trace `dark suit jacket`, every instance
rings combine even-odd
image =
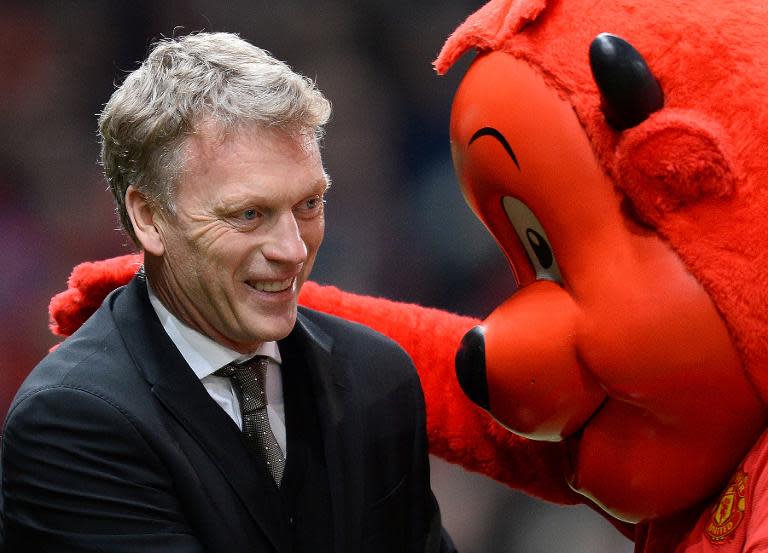
[[[235,424],[211,398],[163,330],[147,298],[145,282],[140,277],[113,293],[83,327],[36,367],[19,390],[7,416],[3,438],[2,467],[6,553],[28,552],[245,553],[278,551],[276,507],[264,502],[263,480],[253,477],[253,464]],[[423,399],[417,375],[408,356],[392,342],[365,327],[302,308],[290,340],[304,345],[304,356],[313,376],[312,387],[317,400],[331,492],[335,553],[452,551],[452,547],[441,534],[438,508],[430,489]]]

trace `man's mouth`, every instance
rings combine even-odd
[[[295,277],[290,277],[283,280],[268,281],[264,280],[254,281],[246,281],[247,284],[258,291],[274,293],[284,291],[292,287]]]

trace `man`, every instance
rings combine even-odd
[[[202,33],[158,43],[140,68],[130,74],[108,102],[100,118],[103,164],[124,228],[144,254],[144,267],[129,285],[114,292],[84,326],[35,368],[18,393],[7,416],[2,449],[4,515],[7,551],[96,552],[379,552],[454,551],[443,531],[429,483],[423,400],[415,370],[405,353],[388,340],[363,327],[297,307],[298,292],[308,276],[324,234],[323,196],[329,184],[317,145],[331,107],[313,83],[259,49],[228,33]]]

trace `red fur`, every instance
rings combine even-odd
[[[128,282],[138,269],[143,261],[143,255],[127,255],[100,261],[82,263],[74,268],[68,280],[68,289],[54,296],[49,305],[50,329],[56,336],[70,336],[97,309],[109,292]]]
[[[647,222],[654,224],[662,222],[666,214],[708,199],[722,200],[730,198],[736,190],[737,179],[727,144],[721,144],[722,130],[702,117],[677,110],[665,110],[660,113],[652,115],[646,123],[637,128],[626,131],[617,148],[614,171],[618,178],[617,186],[631,199],[637,213]]]

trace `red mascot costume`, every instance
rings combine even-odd
[[[768,218],[768,6],[763,0],[673,0],[493,0],[468,19],[447,42],[435,65],[441,73],[470,48],[480,51],[456,93],[451,124],[452,153],[466,199],[506,253],[521,289],[482,322],[420,307],[354,295],[308,283],[300,300],[306,305],[368,324],[398,341],[414,358],[425,390],[431,452],[542,498],[561,503],[586,502],[601,510],[635,538],[638,552],[742,552],[768,549],[768,474],[764,469],[768,456]],[[130,279],[141,259],[129,257],[80,266],[73,274],[68,291],[53,299],[54,332],[71,334],[111,289]],[[456,354],[458,383],[452,366]]]

